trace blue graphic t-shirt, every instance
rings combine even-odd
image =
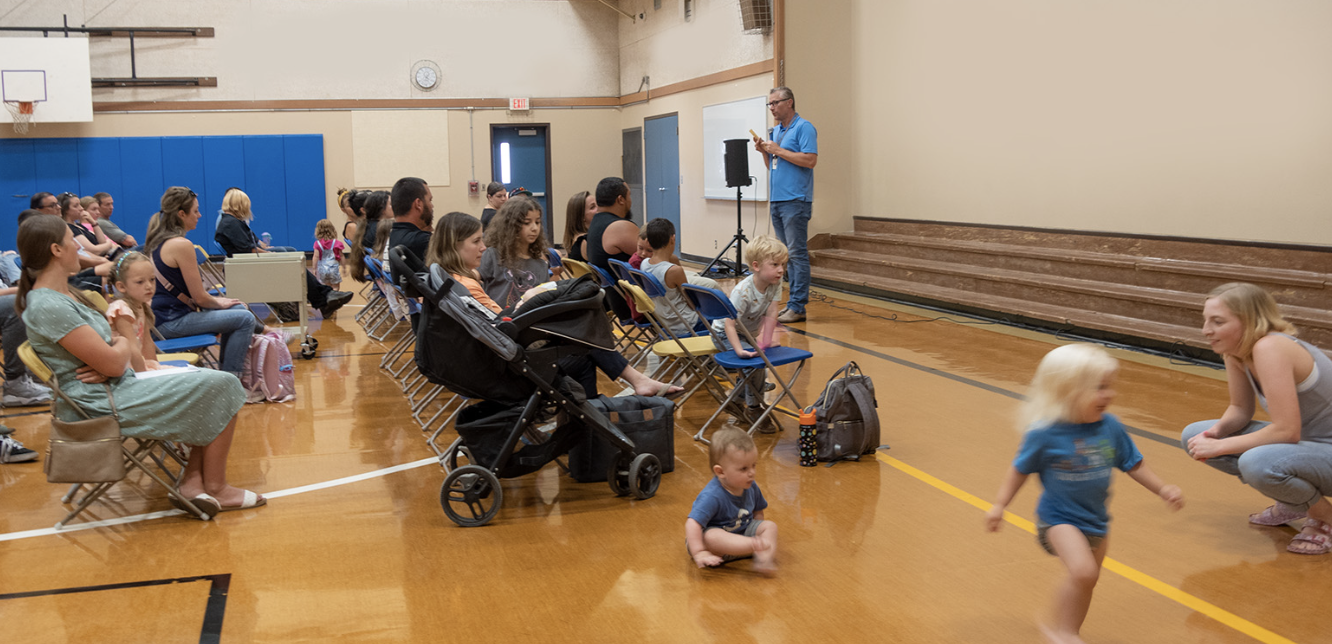
[[[768,505],[761,492],[758,483],[754,483],[739,496],[731,495],[721,484],[715,476],[699,494],[694,503],[689,516],[701,525],[705,531],[712,528],[722,528],[731,533],[743,534],[751,523],[754,513],[764,510]]]
[[[1037,508],[1038,517],[1047,525],[1070,524],[1090,534],[1106,535],[1109,518],[1106,505],[1114,469],[1128,471],[1140,464],[1142,456],[1118,419],[1105,413],[1100,421],[1086,424],[1060,423],[1028,431],[1012,465],[1023,474],[1038,473],[1044,489]]]

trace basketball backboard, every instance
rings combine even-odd
[[[0,38],[0,98],[7,102],[22,101],[35,103],[31,121],[36,124],[59,122],[87,122],[93,120],[91,92],[91,78],[88,40],[84,38],[68,38],[58,37],[42,38],[31,37],[27,38]],[[0,124],[12,122],[13,118],[8,110],[0,110]]]

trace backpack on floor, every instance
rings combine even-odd
[[[247,403],[272,402],[287,402],[295,399],[294,370],[291,355],[279,332],[268,332],[252,336],[251,343],[245,359],[241,379],[242,384],[247,393]]]
[[[819,397],[812,407],[816,413],[817,425],[815,437],[818,461],[858,460],[861,455],[874,453],[880,445],[880,427],[873,384],[871,379],[863,374],[853,360],[833,374]]]

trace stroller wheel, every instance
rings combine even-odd
[[[469,464],[456,468],[447,475],[440,492],[440,501],[445,514],[458,525],[464,527],[474,527],[483,525],[490,521],[498,512],[502,502],[502,488],[497,477],[488,470],[479,466]]]
[[[654,496],[659,486],[661,475],[661,468],[659,459],[654,454],[644,453],[637,456],[630,465],[628,479],[630,490],[637,499],[644,500]]]
[[[613,492],[618,496],[626,496],[630,494],[630,465],[625,457],[621,455],[614,460],[608,470],[607,476],[607,480]]]

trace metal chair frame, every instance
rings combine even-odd
[[[167,490],[168,495],[203,520],[209,520],[210,516],[196,506],[175,488],[183,472],[185,457],[168,441],[133,437],[121,435],[121,451],[128,469],[137,469]],[[76,402],[61,391],[52,371],[26,340],[19,348],[20,357],[31,373],[51,387],[57,399],[64,402],[86,419],[90,415]],[[74,508],[54,526],[58,531],[86,509],[119,481],[90,483],[90,488],[84,496],[76,500],[77,494],[84,484],[73,484],[60,501],[65,504],[74,503]],[[165,459],[174,460],[181,469],[172,473]],[[150,462],[163,472],[159,473],[149,466]],[[51,413],[55,413],[54,402]]]

